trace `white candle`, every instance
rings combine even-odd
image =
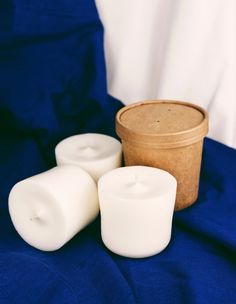
[[[69,164],[78,165],[89,173],[94,179],[96,181],[105,173],[113,169],[121,166],[122,147],[120,142],[114,138],[103,134],[88,133],[84,134],[72,136],[63,140],[56,146],[55,151],[57,165],[64,165]]]
[[[176,187],[177,183],[174,177],[165,171],[156,168],[141,166],[131,166],[113,170],[107,173],[100,178],[98,182],[98,189],[101,219],[102,238],[104,243],[111,251],[124,256],[138,258],[150,256],[158,253],[164,249],[168,244],[171,236],[172,220],[176,194]]]
[[[61,247],[97,216],[99,209],[96,184],[87,172],[76,166],[65,166],[61,167],[56,167],[48,171],[26,179],[16,184],[11,191],[9,197],[9,211],[11,218],[16,230],[27,243],[39,249],[47,251],[57,250]]]

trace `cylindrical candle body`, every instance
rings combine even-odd
[[[111,251],[124,256],[137,258],[150,256],[158,253],[164,249],[169,243],[171,235],[172,220],[176,194],[176,188],[177,184],[175,178],[167,172],[156,168],[141,166],[132,166],[112,170],[99,179],[98,186],[99,199],[101,218],[102,238],[104,243]]]
[[[9,211],[11,218],[16,230],[27,243],[41,250],[50,251],[56,250],[60,248],[78,232],[93,220],[97,216],[99,209],[96,184],[89,174],[82,169],[76,166],[63,166],[61,167],[56,167],[48,171],[26,179],[16,184],[12,189],[9,196]]]
[[[120,142],[114,138],[103,134],[88,133],[86,134],[75,135],[61,141],[56,147],[55,151],[56,159],[58,165],[64,165],[71,164],[76,165],[82,168],[90,174],[94,179],[96,181],[106,172],[121,166],[122,148]]]

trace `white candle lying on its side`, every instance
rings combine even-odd
[[[55,151],[57,165],[65,165],[69,164],[78,165],[89,173],[94,179],[96,181],[105,173],[113,169],[121,166],[122,147],[120,142],[114,138],[106,135],[101,134],[89,133],[84,134],[76,135],[70,137],[63,140],[56,146]]]
[[[175,202],[177,182],[174,177],[167,172],[156,168],[141,166],[128,166],[111,171],[102,176],[98,182],[98,190],[101,218],[101,228],[103,242],[110,250],[120,255],[137,258],[146,257],[156,254],[163,250],[168,245],[171,236],[172,220]]]
[[[42,250],[49,251],[57,250],[61,247],[97,216],[99,209],[96,184],[89,174],[80,168],[75,166],[65,166],[61,167],[56,167],[48,171],[26,179],[16,184],[12,189],[9,196],[9,212],[13,223],[17,231],[25,241],[34,247]]]

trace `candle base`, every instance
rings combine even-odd
[[[160,253],[165,250],[168,245],[169,245],[171,238],[171,237],[161,245],[156,248],[151,249],[147,251],[143,250],[142,252],[131,251],[122,249],[118,247],[113,244],[112,246],[108,240],[108,242],[102,237],[103,242],[107,249],[113,253],[117,254],[117,255],[129,258],[146,258],[151,257]]]

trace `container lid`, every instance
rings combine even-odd
[[[159,148],[174,148],[189,145],[202,139],[208,133],[208,113],[202,108],[193,104],[180,101],[168,100],[152,100],[135,103],[124,107],[116,114],[116,130],[119,137],[124,140],[143,146],[155,146]]]

